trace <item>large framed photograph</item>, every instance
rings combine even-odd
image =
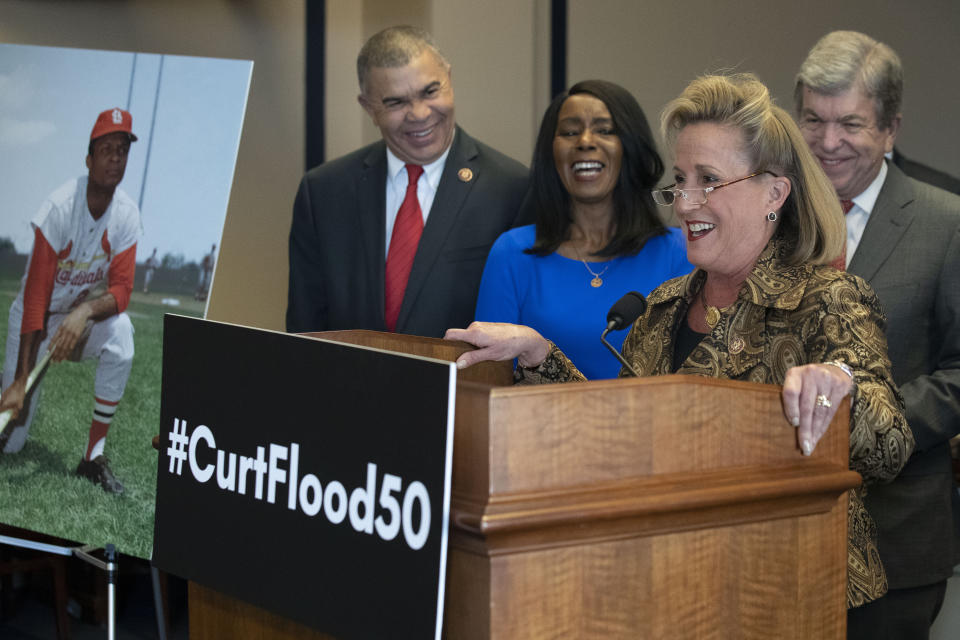
[[[151,440],[159,432],[162,325],[164,312],[204,316],[226,214],[252,70],[251,61],[0,44],[0,157],[4,157],[0,185],[0,335],[6,336],[2,403],[17,400],[17,386],[28,388],[27,368],[39,374],[23,398],[22,408],[0,435],[0,522],[86,544],[115,544],[120,552],[146,558],[151,553],[157,456]],[[40,367],[50,346],[53,357],[45,368]]]

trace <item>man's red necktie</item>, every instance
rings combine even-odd
[[[417,186],[419,178],[423,172],[423,166],[407,164],[408,182],[405,197],[401,205],[395,221],[386,263],[385,276],[385,321],[387,329],[392,332],[395,330],[406,287],[423,228],[423,218],[417,194]]]
[[[844,271],[846,268],[846,232],[844,235],[844,245],[840,256],[830,263],[830,265],[839,270]],[[848,214],[854,204],[852,200],[847,200],[841,199],[840,202],[844,215]]]

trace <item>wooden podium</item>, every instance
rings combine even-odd
[[[513,387],[508,363],[485,363],[458,373],[450,536],[444,632],[449,639],[594,638],[761,638],[796,639],[845,637],[847,490],[859,484],[859,475],[848,469],[848,402],[843,405],[812,457],[801,456],[794,430],[783,417],[778,387],[683,376]],[[324,638],[329,637],[191,582],[190,589],[190,638]],[[310,334],[320,338],[451,360],[467,349],[464,344],[363,331]]]

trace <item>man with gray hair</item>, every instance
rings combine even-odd
[[[824,36],[810,51],[796,78],[795,99],[801,132],[835,188],[848,217],[845,267],[871,284],[883,304],[888,319],[887,336],[894,377],[904,397],[908,423],[916,438],[916,449],[898,477],[889,484],[871,486],[865,502],[878,527],[880,557],[887,573],[889,591],[884,597],[848,612],[848,638],[926,638],[943,601],[947,581],[960,557],[960,505],[951,472],[949,441],[960,429],[960,197],[908,177],[884,156],[892,150],[901,122],[902,66],[894,50],[858,32],[838,31]]]
[[[378,32],[365,43],[358,57],[359,102],[380,131],[382,140],[306,172],[297,194],[289,243],[289,293],[286,319],[287,331],[300,332],[345,329],[368,329],[440,337],[448,327],[468,325],[473,319],[480,278],[488,251],[500,233],[527,220],[517,220],[527,183],[527,171],[522,165],[474,139],[455,123],[450,65],[426,31],[402,25]]]

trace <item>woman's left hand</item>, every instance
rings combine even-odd
[[[517,359],[520,365],[526,367],[535,367],[546,359],[550,351],[550,343],[531,327],[506,323],[481,322],[474,321],[465,329],[447,329],[443,339],[464,341],[479,348],[465,353],[457,359],[457,367],[461,369],[479,362],[491,360],[499,361]]]
[[[790,423],[797,427],[798,440],[804,455],[811,455],[815,447],[827,429],[840,404],[852,389],[853,381],[842,369],[836,366],[824,364],[811,364],[791,368],[787,371],[782,390],[782,396],[785,415]]]

